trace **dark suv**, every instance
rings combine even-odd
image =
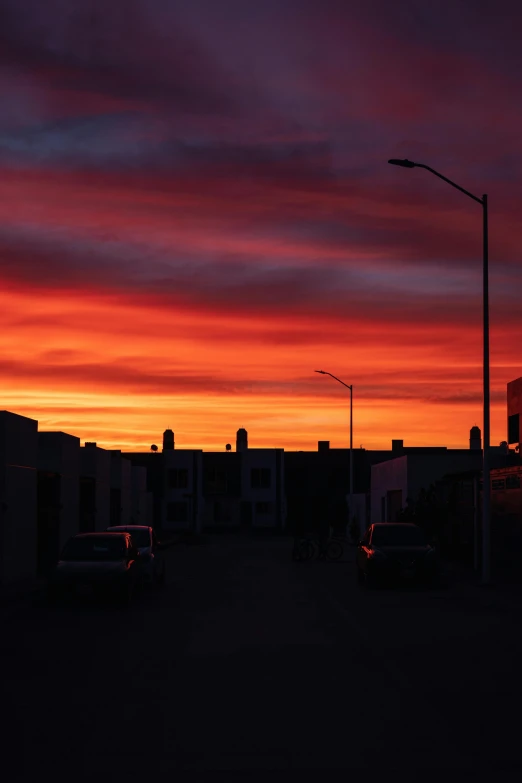
[[[356,564],[358,581],[369,585],[386,580],[421,581],[437,584],[438,578],[438,560],[436,550],[429,543],[425,533],[420,527],[409,523],[375,523],[370,526],[363,539],[359,543],[356,556]]]
[[[129,533],[87,533],[76,535],[67,542],[54,569],[49,578],[49,599],[69,596],[92,595],[103,595],[118,599],[122,603],[126,605],[130,603],[137,587],[141,580],[141,568],[139,552]]]

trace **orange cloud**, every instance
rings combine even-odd
[[[325,322],[323,333],[309,319],[279,319],[277,315],[251,319],[214,312],[193,312],[113,296],[31,292],[11,289],[1,320],[1,366],[3,407],[39,419],[41,429],[60,429],[114,448],[148,448],[168,425],[174,429],[179,447],[220,448],[232,439],[238,426],[248,427],[253,445],[313,448],[316,441],[328,436],[334,445],[347,445],[347,397],[342,388],[312,372],[324,367],[355,385],[356,439],[369,448],[386,446],[393,434],[411,443],[466,444],[468,427],[481,419],[479,329],[462,330],[460,343],[452,329],[422,328],[388,327],[382,322],[358,330],[350,320]],[[504,383],[512,376],[502,367],[494,376],[493,432],[502,440],[505,415]],[[17,318],[18,313],[32,313],[30,318]],[[474,359],[468,356],[474,343]]]

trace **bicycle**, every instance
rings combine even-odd
[[[317,551],[316,552],[317,559],[322,559],[332,561],[340,559],[344,552],[342,544],[338,541],[332,538],[326,541],[323,547],[319,541],[316,542]]]
[[[333,539],[328,540],[323,547],[319,540],[311,537],[304,537],[294,546],[293,555],[293,559],[298,562],[307,561],[316,558],[321,560],[325,559],[330,561],[337,560],[342,556],[344,551],[342,545],[337,541]]]

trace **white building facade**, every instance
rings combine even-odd
[[[263,449],[249,448],[241,452],[241,484],[242,526],[261,529],[272,529],[280,531],[284,531],[286,527],[286,497],[285,493],[283,449]]]
[[[447,474],[482,468],[482,454],[480,450],[449,449],[439,453],[415,453],[407,454],[371,466],[371,523],[393,522],[400,511],[406,507],[408,498],[415,502],[422,488],[428,489],[430,485]]]
[[[203,479],[202,450],[169,449],[163,451],[164,466],[161,528],[166,531],[191,531],[197,533],[201,531],[202,525],[204,504],[203,495]]]

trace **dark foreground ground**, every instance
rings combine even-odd
[[[352,549],[344,563],[292,563],[290,540],[217,539],[200,546],[172,548],[168,553],[168,584],[162,593],[147,593],[129,610],[87,604],[52,608],[37,599],[2,608],[1,666],[4,755],[1,776],[3,781],[208,780],[268,781],[274,777],[292,781],[308,770],[307,780],[348,780],[347,773],[361,773],[367,779],[458,778],[469,774],[478,779],[521,774],[520,727],[522,639],[520,601],[514,594],[458,584],[437,590],[366,590],[356,585]]]

